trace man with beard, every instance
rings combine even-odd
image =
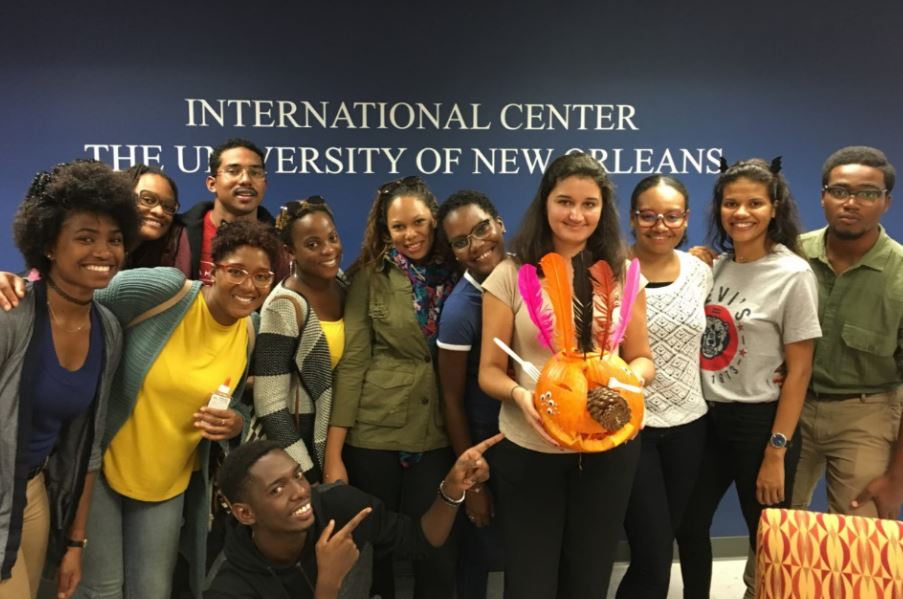
[[[254,219],[269,224],[273,224],[273,216],[261,205],[267,188],[267,174],[265,168],[263,151],[250,141],[234,137],[213,149],[209,161],[209,173],[206,180],[207,189],[214,194],[213,202],[199,202],[182,216],[188,235],[192,261],[191,268],[191,278],[199,279],[208,285],[211,281],[214,266],[211,256],[212,241],[218,228],[224,223]],[[288,274],[288,262],[284,255],[275,268],[277,281],[284,279]]]
[[[895,443],[901,435],[901,409],[903,373],[903,246],[889,237],[879,222],[890,206],[896,171],[880,150],[859,145],[838,149],[823,165],[821,202],[828,226],[802,235],[801,246],[817,278],[819,287],[819,318],[824,336],[816,340],[812,377],[800,421],[802,452],[792,499],[795,507],[808,507],[817,481],[825,472],[830,512],[896,519],[903,501],[903,443]]]

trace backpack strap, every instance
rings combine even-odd
[[[249,353],[253,354],[255,346],[256,336],[256,332],[253,321],[250,315],[245,318],[247,326],[248,339]]]
[[[184,298],[191,289],[193,284],[192,280],[186,279],[182,287],[171,297],[154,307],[137,316],[128,323],[125,328],[128,329],[132,328],[138,324],[167,310]]]

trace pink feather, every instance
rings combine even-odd
[[[625,278],[619,313],[619,321],[617,326],[610,337],[609,348],[612,352],[619,346],[625,335],[630,319],[634,302],[640,290],[640,266],[637,259],[633,259],[630,263]]]
[[[518,271],[518,287],[531,320],[538,329],[537,340],[553,352],[555,351],[552,340],[554,328],[551,312],[543,306],[542,286],[538,276],[536,267],[530,264],[525,264]]]

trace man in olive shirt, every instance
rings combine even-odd
[[[800,244],[819,282],[819,318],[823,335],[816,342],[812,378],[800,422],[802,454],[797,471],[793,497],[794,507],[807,508],[821,474],[826,474],[829,509],[834,512],[896,519],[903,496],[903,444],[895,444],[901,433],[901,409],[903,373],[903,247],[888,236],[879,221],[889,208],[896,172],[880,150],[859,146],[844,148],[831,155],[823,165],[821,203],[829,226],[803,235]]]

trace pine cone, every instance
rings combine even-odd
[[[587,399],[587,407],[591,416],[604,428],[611,433],[620,429],[630,421],[631,413],[627,402],[615,391],[605,386],[599,386],[590,390]]]

